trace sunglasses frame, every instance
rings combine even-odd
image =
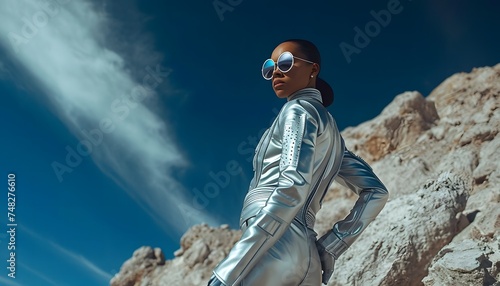
[[[271,80],[273,76],[267,78],[264,73],[264,68],[267,62],[270,61],[273,63],[273,74],[276,69],[276,68],[282,72],[282,73],[286,73],[290,71],[292,68],[294,64],[294,59],[302,60],[303,61],[312,64],[314,64],[314,62],[298,57],[294,56],[291,52],[287,51],[286,51],[279,55],[277,62],[275,62],[271,59],[270,58],[264,61],[261,71],[262,72],[262,76],[267,80]],[[280,59],[281,59],[283,55],[288,54],[289,54],[291,57],[292,61],[290,66],[291,67],[286,70],[282,70],[279,66]]]

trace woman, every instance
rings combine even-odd
[[[321,62],[318,50],[310,41],[292,39],[282,43],[275,48],[270,59],[265,61],[262,70],[264,78],[272,81],[272,87],[277,96],[287,100],[271,127],[266,130],[257,146],[254,161],[254,176],[245,199],[240,219],[242,237],[234,246],[228,255],[214,270],[209,285],[253,285],[257,286],[302,285],[319,286],[322,282],[326,284],[333,272],[334,262],[354,241],[383,208],[388,198],[387,190],[368,164],[347,149],[334,120],[326,108],[333,100],[333,92],[329,85],[318,77]],[[324,196],[333,178],[360,195],[350,214],[337,224],[317,241],[314,229],[315,216],[320,207]]]

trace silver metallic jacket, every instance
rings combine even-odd
[[[358,238],[360,234],[384,207],[389,193],[367,163],[346,149],[344,142],[332,116],[322,104],[320,92],[313,88],[306,88],[296,92],[290,96],[270,128],[266,130],[256,148],[253,164],[254,175],[244,202],[240,222],[243,232],[241,239],[237,242],[228,255],[214,270],[214,274],[226,285],[239,285],[245,277],[259,262],[261,258],[282,236],[292,222],[301,224],[306,231],[311,231],[314,227],[316,213],[321,209],[322,200],[329,186],[334,179],[359,195],[358,199],[347,218],[334,224],[333,228],[317,241],[336,259]]]

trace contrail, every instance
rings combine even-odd
[[[64,263],[71,263],[78,266],[79,269],[93,276],[97,280],[101,282],[107,282],[111,280],[112,274],[109,273],[100,268],[81,254],[75,252],[66,248],[59,244],[39,234],[30,228],[22,225],[20,228],[23,232],[43,245],[43,249],[51,251],[54,258],[58,258],[57,261],[61,261],[60,257]],[[59,285],[59,283],[50,278],[46,274],[32,268],[25,263],[20,263],[21,267],[31,272],[52,285]]]

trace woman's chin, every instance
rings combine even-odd
[[[278,98],[284,98],[288,97],[289,93],[289,92],[286,91],[281,89],[277,89],[279,90],[275,90],[275,93]]]

